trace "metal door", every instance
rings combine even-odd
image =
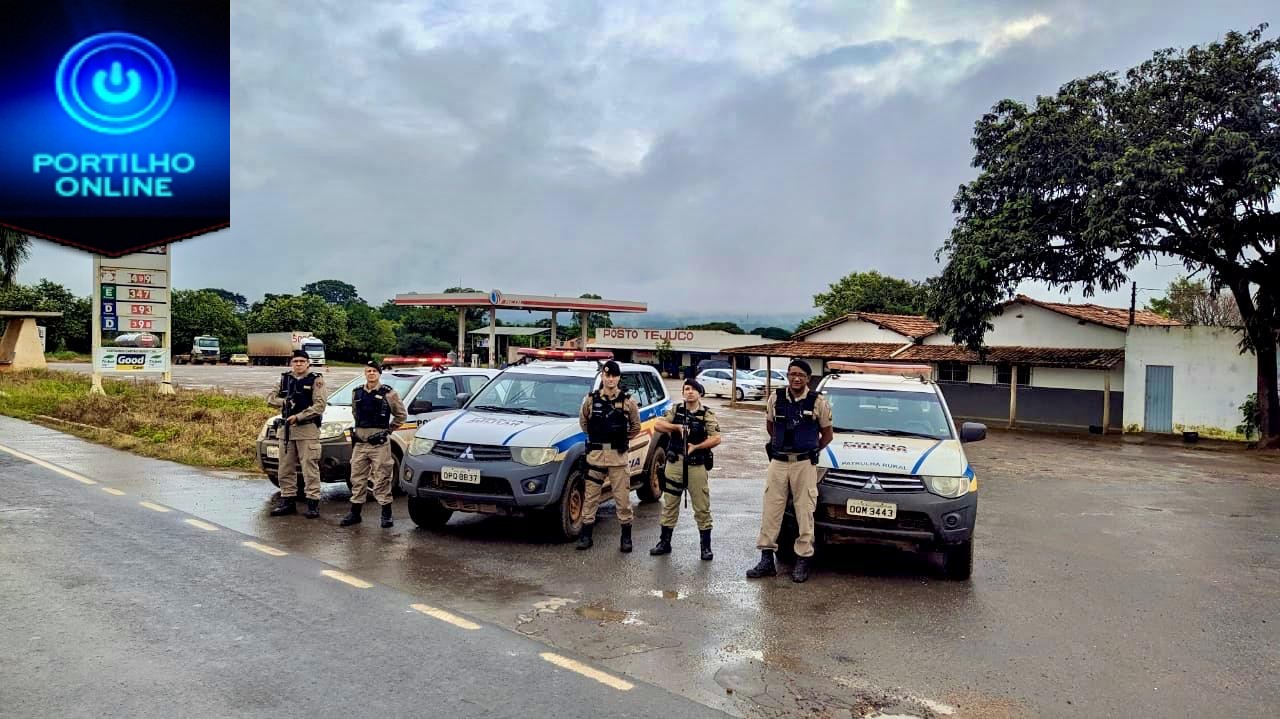
[[[1173,429],[1173,413],[1172,409],[1173,389],[1173,366],[1147,365],[1146,370],[1145,399],[1145,431],[1155,433],[1171,433]]]

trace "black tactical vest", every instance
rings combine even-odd
[[[599,390],[591,393],[591,409],[588,421],[588,442],[595,444],[611,445],[616,451],[626,451],[628,445],[629,419],[624,405],[630,396],[624,391],[612,400],[605,398]]]
[[[290,372],[282,373],[281,386],[286,395],[286,401],[283,411],[283,416],[287,417],[299,414],[310,407],[314,399],[314,384],[319,375],[311,373],[301,378],[297,378]],[[322,417],[318,416],[305,421],[320,426],[322,422]]]
[[[811,389],[804,399],[797,402],[791,400],[787,388],[777,390],[774,409],[772,445],[776,451],[787,453],[799,453],[810,452],[818,448],[820,429],[814,409],[819,395]]]
[[[370,393],[364,386],[358,387],[353,391],[353,412],[356,428],[364,428],[386,429],[390,426],[391,414],[391,408],[385,397],[394,389],[384,383]]]
[[[690,412],[685,405],[681,404],[676,409],[671,423],[687,426],[689,430],[687,440],[689,444],[699,444],[707,439],[708,435],[705,416],[707,409],[701,406],[697,412]],[[678,432],[671,433],[670,450],[678,455],[685,454],[685,438]],[[696,450],[688,456],[689,463],[695,465],[704,464],[706,459],[710,454],[710,450],[705,448]]]

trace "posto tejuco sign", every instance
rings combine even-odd
[[[224,0],[96,0],[92,3],[49,0],[8,0],[0,3],[0,189],[0,225],[112,257],[229,227],[229,4]]]

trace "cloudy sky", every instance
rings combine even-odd
[[[1275,0],[1209,3],[1180,0],[974,0],[636,2],[581,0],[534,2],[473,0],[319,1],[232,0],[232,228],[174,246],[177,287],[226,287],[254,299],[322,278],[344,278],[373,303],[405,291],[436,291],[459,284],[514,293],[575,295],[591,290],[610,298],[646,301],[653,311],[807,312],[814,294],[850,271],[871,269],[917,280],[938,272],[933,255],[951,227],[950,200],[959,184],[972,178],[970,135],[974,121],[1000,97],[1030,99],[1080,75],[1137,64],[1156,48],[1201,43],[1266,20]],[[39,241],[20,279],[48,278],[89,293],[89,256]],[[1151,266],[1135,275],[1141,287],[1163,287],[1179,268]],[[1127,305],[1127,296],[1103,296],[1102,301]]]

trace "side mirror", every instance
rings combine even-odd
[[[462,392],[457,394],[455,398],[455,406],[459,408],[463,407],[470,398],[471,394],[466,392]]]
[[[414,415],[431,412],[433,408],[431,401],[424,399],[415,399],[408,408],[408,414]]]
[[[960,432],[960,439],[962,443],[968,443],[986,440],[987,430],[986,424],[966,422],[962,424]]]

